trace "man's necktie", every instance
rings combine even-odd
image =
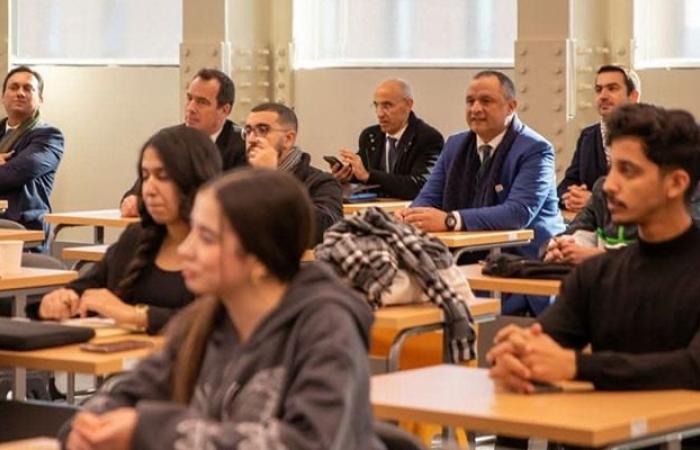
[[[396,146],[397,142],[397,139],[392,137],[388,137],[389,147],[389,153],[388,157],[389,167],[387,167],[387,173],[393,173],[395,162],[396,164],[398,150]]]

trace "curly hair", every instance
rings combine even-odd
[[[196,193],[200,186],[223,171],[220,152],[210,138],[200,131],[183,125],[161,129],[147,141],[140,150],[138,169],[138,207],[142,229],[135,253],[117,287],[116,294],[123,298],[130,298],[132,290],[144,267],[153,261],[162,244],[167,232],[165,226],[156,222],[148,212],[142,198],[142,186],[143,182],[141,167],[144,151],[148,148],[154,149],[162,163],[168,176],[177,187],[179,196],[179,217],[188,224]]]

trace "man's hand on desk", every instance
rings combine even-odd
[[[57,320],[64,320],[72,317],[78,314],[79,302],[79,296],[73,289],[60,288],[49,293],[44,296],[41,301],[39,311],[39,316],[44,319]]]
[[[120,207],[121,217],[138,217],[138,200],[136,195],[127,195],[122,201]]]
[[[536,323],[529,327],[525,328],[514,325],[509,325],[498,332],[494,340],[494,346],[487,355],[487,359],[492,365],[490,375],[497,385],[508,390],[521,393],[531,393],[535,391],[534,381],[549,382],[555,382],[571,380],[576,377],[576,359],[574,350],[564,349],[548,335],[544,333],[540,324]]]
[[[445,223],[445,218],[448,216],[446,212],[435,208],[425,207],[416,207],[414,208],[406,208],[395,212],[395,217],[401,222],[413,225],[426,232],[434,232],[447,231]]]
[[[584,207],[591,197],[591,193],[585,184],[580,185],[570,185],[567,192],[562,195],[562,199],[566,210],[574,212],[578,212]]]

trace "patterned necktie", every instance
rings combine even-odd
[[[397,142],[397,139],[392,137],[388,137],[389,149],[388,162],[390,166],[386,168],[387,173],[393,173],[394,167],[397,157],[397,150],[396,146]]]
[[[482,161],[476,176],[476,183],[479,187],[484,178],[488,172],[491,164],[492,159],[493,149],[490,145],[483,145],[479,147],[479,151],[482,155]]]

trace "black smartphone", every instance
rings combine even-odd
[[[331,155],[327,155],[322,157],[332,168],[336,165],[343,165],[341,161],[336,157]]]

